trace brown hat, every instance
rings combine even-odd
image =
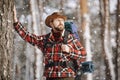
[[[58,12],[55,12],[53,13],[46,18],[45,23],[48,27],[52,27],[50,26],[50,22],[54,20],[56,18],[63,18],[65,21],[67,18],[67,17]]]

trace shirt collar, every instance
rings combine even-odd
[[[56,40],[58,41],[56,42],[62,41],[64,36],[65,30],[65,28],[62,33],[62,36]],[[53,35],[52,30],[49,38],[51,41],[56,41],[54,36]]]

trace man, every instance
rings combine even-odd
[[[37,46],[42,51],[44,55],[44,59],[45,67],[44,75],[46,78],[46,80],[74,80],[75,74],[76,76],[75,70],[69,66],[69,62],[73,62],[71,61],[76,60],[77,62],[78,68],[80,68],[80,63],[86,60],[86,54],[85,50],[81,44],[78,40],[74,38],[72,34],[69,34],[68,37],[67,44],[64,44],[64,38],[65,28],[64,23],[66,19],[66,16],[63,15],[58,12],[54,12],[54,13],[50,15],[46,18],[45,23],[47,26],[51,28],[51,32],[49,34],[38,36],[31,34],[29,34],[21,24],[21,23],[17,21],[16,14],[15,12],[14,19],[15,20],[14,27],[15,29],[18,33],[24,40],[28,42],[34,46]]]

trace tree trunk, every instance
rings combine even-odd
[[[40,16],[44,13],[42,13],[43,9],[42,5],[41,7],[42,1],[36,2],[38,1],[32,0],[30,0],[31,11],[33,22],[33,26],[32,24],[33,28],[33,33],[37,35],[41,35],[41,34],[45,33],[45,29],[42,24],[43,20],[42,22],[42,16]],[[35,57],[34,66],[35,66],[34,71],[34,79],[36,80],[40,80],[38,79],[42,80],[43,76],[43,69],[44,71],[43,62],[43,53],[41,52],[42,51],[37,48],[35,48],[35,52],[33,53],[35,53]]]
[[[100,4],[100,14],[101,28],[101,32],[103,32],[104,32],[105,28],[102,27],[105,25],[105,20],[104,7],[104,1],[103,0],[99,0]],[[110,75],[110,71],[107,67],[109,67],[109,66],[108,62],[106,58],[105,50],[104,47],[103,48],[103,51],[102,51],[104,59],[104,63],[106,67],[105,73],[105,75],[106,79],[104,80],[107,80],[109,75]],[[102,33],[102,39],[104,40],[104,34],[105,33]],[[103,46],[104,46],[104,41],[103,40],[102,43]],[[108,72],[109,74],[107,74]]]
[[[63,8],[64,4],[64,0],[61,0],[60,3],[60,9],[59,12],[60,10],[63,14],[64,11]]]
[[[103,30],[104,28],[103,33],[103,52],[105,56],[105,60],[106,70],[106,80],[115,80],[114,66],[112,56],[112,48],[110,40],[111,39],[110,32],[110,21],[109,6],[109,0],[103,0],[103,10],[102,14],[103,20]]]
[[[116,49],[115,62],[115,74],[116,72],[115,80],[120,80],[120,71],[119,73],[120,70],[120,66],[119,68],[120,64],[119,60],[120,58],[120,53],[119,55],[120,51],[120,0],[117,0],[117,10],[116,14],[117,12],[116,17],[116,33],[117,31],[116,38],[116,45],[117,43]]]
[[[10,80],[13,78],[11,77],[12,71],[12,59],[13,55],[12,57],[13,53],[13,31],[12,33],[13,29],[12,31],[13,26],[12,28],[13,24],[13,9],[14,1],[12,0],[0,0],[0,80]]]
[[[82,27],[83,38],[85,46],[85,47],[87,54],[87,61],[91,61],[92,59],[91,50],[90,41],[91,35],[90,34],[90,30],[89,21],[90,23],[88,11],[87,0],[80,0],[81,13],[81,17],[82,23],[81,21]],[[87,80],[94,80],[92,78],[92,74],[88,74],[87,76]]]
[[[33,57],[31,56],[28,58],[29,57],[27,56],[32,54],[33,50],[30,48],[29,49],[28,51],[28,46],[28,45],[18,34],[15,30],[14,35],[14,48],[13,52],[14,51],[13,70],[12,80],[26,80],[26,76],[27,78],[27,80],[33,80],[33,78],[31,79],[29,78],[33,77],[33,74],[30,74],[33,72],[31,68],[32,63],[33,62],[29,62],[33,60],[34,59],[30,57]],[[28,5],[29,1],[27,0],[15,0],[15,4],[17,13],[18,20],[25,26],[26,29],[27,27],[27,20],[28,16],[27,16],[30,12],[29,7],[29,3]],[[29,24],[30,19],[28,22]],[[29,27],[31,26],[29,25],[28,25]],[[31,47],[33,46],[29,46],[30,47]],[[31,72],[30,70],[31,69]],[[28,77],[29,76],[31,77]]]
[[[38,4],[39,8],[39,12],[40,14],[39,13],[40,17],[40,25],[39,23],[40,27],[40,31],[41,29],[40,33],[41,31],[40,36],[42,34],[46,34],[46,29],[44,25],[42,24],[44,24],[43,15],[44,11],[44,7],[43,3],[45,3],[41,0],[39,0],[39,6]]]

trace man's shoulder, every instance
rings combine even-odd
[[[39,39],[43,40],[47,40],[50,36],[51,33],[49,33],[39,36]]]

